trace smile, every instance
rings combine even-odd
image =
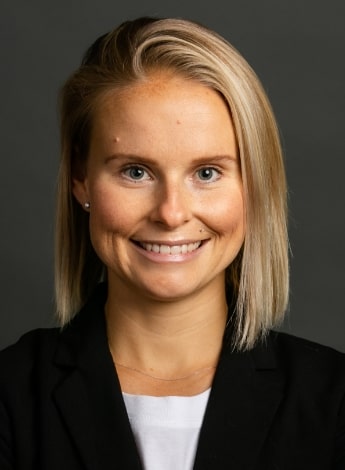
[[[177,255],[182,254],[191,253],[196,250],[202,245],[202,241],[198,241],[193,243],[174,245],[171,245],[151,243],[139,242],[140,246],[147,251],[157,253],[168,255]]]

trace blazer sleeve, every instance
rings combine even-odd
[[[334,470],[345,470],[345,395],[344,395],[340,409],[339,415],[337,435],[336,438],[336,451],[335,455],[336,457]]]
[[[5,407],[0,400],[0,470],[12,470],[14,469],[12,449],[11,441],[10,424],[8,415],[6,411]]]

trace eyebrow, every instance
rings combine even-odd
[[[129,153],[118,153],[108,156],[105,160],[105,164],[107,164],[114,160],[119,159],[125,159],[129,161],[146,163],[151,164],[156,164],[158,160],[152,159],[149,157],[142,156]],[[206,155],[203,157],[193,159],[191,163],[195,165],[204,163],[208,161],[216,162],[231,161],[237,162],[239,157],[228,154],[224,155]]]

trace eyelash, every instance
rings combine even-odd
[[[152,179],[148,172],[146,168],[140,165],[129,165],[121,170],[121,173],[128,179],[135,182],[139,182]],[[220,169],[210,166],[204,166],[195,171],[196,176],[199,174],[199,180],[203,183],[211,183],[217,181],[221,177],[222,173]],[[145,178],[137,178],[130,176],[130,172],[137,170],[147,175]],[[211,177],[210,179],[204,179],[200,177],[200,173],[206,171],[210,171],[208,172],[216,173],[215,177]]]
[[[221,176],[222,172],[218,169],[214,167],[210,166],[206,166],[199,169],[198,169],[196,173],[204,172],[207,171],[211,171],[212,173],[216,173],[216,177],[215,178],[207,179],[206,180],[201,178],[199,179],[205,183],[210,183],[218,180]]]
[[[138,179],[136,178],[131,177],[129,174],[131,171],[136,170],[142,171],[142,172],[147,174],[148,176],[149,177],[144,179],[150,179],[152,178],[148,175],[148,171],[143,167],[139,165],[131,165],[126,167],[120,172],[124,175],[124,176],[132,181],[134,181],[138,182],[143,181],[143,178]]]

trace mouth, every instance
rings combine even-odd
[[[157,243],[143,242],[134,241],[135,244],[139,246],[146,251],[168,255],[177,255],[182,254],[191,253],[197,250],[206,240],[202,241],[193,242],[187,243],[182,243],[174,245],[161,244]]]

